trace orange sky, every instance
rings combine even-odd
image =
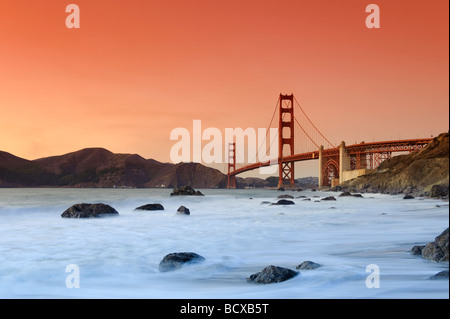
[[[60,0],[0,0],[0,149],[28,159],[61,154],[87,147],[104,147],[114,152],[135,153],[162,161],[170,161],[169,152],[175,142],[169,139],[171,130],[177,127],[192,128],[192,120],[200,119],[204,128],[247,127],[262,128],[267,126],[280,93],[293,93],[320,130],[336,145],[342,140],[350,144],[361,141],[424,137],[449,130],[449,31],[448,0],[303,1],[299,0],[147,0],[73,0],[67,3]],[[379,4],[381,12],[381,29],[367,29],[365,6],[371,3]],[[81,12],[81,29],[67,29],[65,6],[70,3],[78,4]]]

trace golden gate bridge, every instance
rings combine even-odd
[[[294,166],[295,162],[319,160],[319,188],[327,186],[335,186],[344,181],[367,173],[375,169],[385,160],[391,158],[394,152],[412,152],[420,150],[430,142],[433,138],[405,139],[399,140],[371,142],[367,143],[363,142],[347,146],[344,142],[337,146],[333,145],[312,122],[293,94],[287,95],[280,94],[269,125],[269,129],[278,111],[278,157],[262,162],[251,161],[247,164],[239,167],[236,162],[236,142],[228,144],[228,188],[236,188],[236,175],[259,168],[278,165],[278,187],[295,187]],[[300,132],[304,138],[313,149],[309,151],[295,152],[295,127],[300,128]],[[295,110],[300,111],[300,117],[296,117]],[[271,142],[269,148],[273,146]]]

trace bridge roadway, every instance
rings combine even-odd
[[[404,152],[406,151],[411,152],[419,150],[429,143],[433,138],[421,138],[419,139],[411,139],[390,141],[386,141],[366,143],[364,142],[357,144],[346,146],[344,142],[341,143],[341,146],[333,148],[321,150],[322,154],[320,154],[320,150],[282,157],[281,159],[274,159],[264,162],[260,162],[252,163],[237,169],[229,173],[229,176],[233,176],[262,167],[265,167],[277,164],[281,161],[282,163],[306,161],[309,160],[317,160],[321,157],[326,158],[339,157],[344,148],[348,156],[358,156],[368,154],[398,152]]]

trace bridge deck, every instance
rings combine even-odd
[[[385,141],[366,143],[363,142],[345,147],[347,151],[348,155],[378,153],[394,152],[415,151],[428,144],[433,138],[422,138],[420,139],[413,139],[389,141]],[[311,152],[303,153],[284,157],[280,159],[282,163],[296,162],[319,159],[319,151],[315,151]],[[250,164],[230,172],[229,176],[233,176],[262,167],[274,165],[279,163],[279,159],[273,159],[266,162],[258,162]],[[323,156],[334,156],[339,155],[340,147],[325,149],[321,152]]]

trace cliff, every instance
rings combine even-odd
[[[384,193],[388,193],[392,194],[401,193],[434,197],[448,197],[449,191],[449,133],[444,133],[436,137],[425,147],[421,150],[410,154],[397,156],[383,162],[374,173],[365,175],[343,183],[336,188],[336,190],[341,190],[361,192]]]

